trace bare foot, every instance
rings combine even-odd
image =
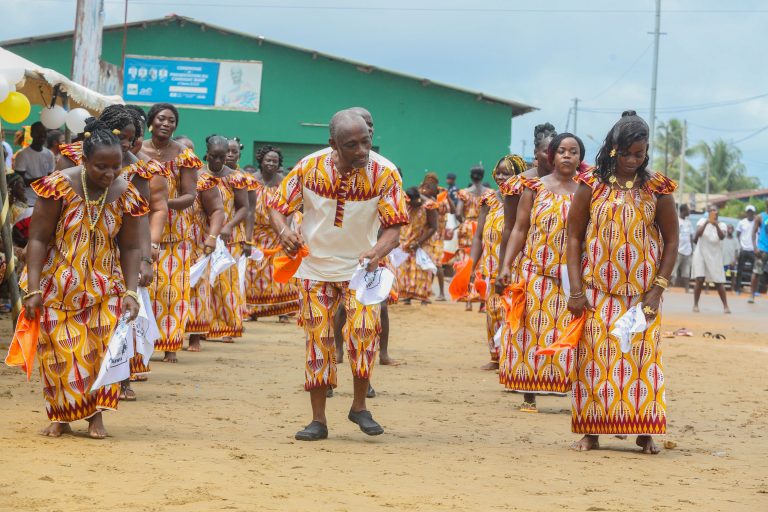
[[[188,351],[191,352],[200,352],[201,350],[201,341],[199,336],[197,335],[191,335],[189,340],[189,344]]]
[[[494,371],[499,369],[499,363],[494,361],[492,361],[479,368],[486,371]]]
[[[52,422],[49,426],[39,432],[41,436],[54,437],[59,437],[64,434],[71,434],[72,432],[71,428],[69,423]]]
[[[731,311],[729,307],[725,307],[724,310],[724,314],[731,314]]]
[[[88,427],[89,436],[94,439],[102,439],[107,438],[108,434],[104,426],[102,417],[102,413],[99,412],[87,420],[89,423],[89,429]]]
[[[469,301],[468,300],[465,307],[465,311],[472,311],[472,303]]]
[[[694,305],[693,310],[694,313],[699,313],[700,311],[698,306],[696,305]]]
[[[445,298],[444,294],[440,294],[436,299],[436,301],[441,302],[445,302],[446,300],[446,296]]]
[[[341,351],[337,351],[336,356],[336,362],[338,363],[342,363],[344,360],[344,354],[343,350]]]
[[[380,353],[380,356],[379,361],[381,365],[385,365],[398,366],[402,364],[400,361],[391,358],[388,354],[384,354]]]
[[[426,306],[432,303],[431,302],[430,300],[422,300],[421,303],[422,306]]]
[[[144,382],[148,380],[148,376],[146,375],[132,375],[130,379],[133,382]]]
[[[176,363],[178,362],[177,357],[175,352],[165,352],[165,356],[162,360],[163,362],[172,363]]]
[[[482,304],[482,302],[478,310],[478,313],[482,313],[481,314],[486,312],[486,308],[485,304]]]
[[[288,323],[290,323],[290,316],[288,315],[279,315],[278,320],[278,322],[283,324]]]
[[[615,435],[614,437],[621,440],[626,440],[628,436],[624,434],[618,434],[620,435]]]
[[[585,435],[582,439],[570,445],[570,449],[577,451],[587,451],[595,449],[599,449],[599,439],[597,435]]]
[[[642,435],[637,437],[636,444],[642,448],[642,454],[657,454],[661,451],[654,442],[652,437],[648,435]]]
[[[229,336],[226,336],[221,338],[221,342],[224,343],[230,344],[234,343],[234,342],[233,338]]]

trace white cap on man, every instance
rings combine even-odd
[[[756,212],[756,208],[752,205],[750,204],[745,207],[745,212]]]

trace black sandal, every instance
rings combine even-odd
[[[368,435],[374,436],[379,435],[384,433],[384,429],[372,418],[372,414],[366,410],[356,412],[352,411],[349,412],[348,419],[359,426],[361,431]]]
[[[295,439],[302,441],[315,441],[325,439],[328,437],[328,431],[327,426],[318,421],[313,421],[303,429],[295,434]]]

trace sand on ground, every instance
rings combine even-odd
[[[712,510],[768,510],[768,346],[766,342],[768,299],[749,306],[743,298],[731,298],[734,315],[723,316],[714,293],[703,297],[701,314],[690,313],[691,296],[679,292],[668,295],[663,330],[690,327],[695,337],[664,339],[669,430],[659,441],[677,444],[655,456],[640,455],[634,441],[603,437],[600,451],[579,454],[567,448],[578,437],[570,432],[570,399],[543,396],[538,415],[516,411],[522,396],[502,390],[495,373],[478,370],[488,360],[483,316],[455,304],[399,306],[392,308],[392,354],[408,363],[397,367],[376,367],[373,382],[378,394],[368,405],[387,433],[369,438],[346,418],[351,400],[350,367],[341,366],[339,389],[328,405],[329,440],[305,444],[294,440],[293,434],[310,420],[308,396],[303,390],[303,338],[300,328],[267,320],[247,324],[247,336],[234,345],[205,342],[201,354],[181,352],[178,365],[155,362],[149,382],[133,384],[140,399],[104,416],[111,437],[101,442],[85,438],[86,422],[72,424],[76,435],[53,440],[36,434],[47,423],[38,372],[28,384],[18,369],[0,369],[0,414],[6,426],[0,433],[0,510],[49,511],[95,510],[126,511],[234,511],[533,510],[629,511]],[[703,332],[723,333],[725,341],[702,337]],[[3,324],[3,349],[9,340],[7,314]]]

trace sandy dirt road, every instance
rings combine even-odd
[[[768,510],[768,321],[768,299],[748,306],[743,298],[732,298],[733,315],[722,315],[713,294],[703,297],[701,314],[690,314],[690,295],[674,292],[667,298],[664,331],[688,326],[696,336],[664,340],[670,433],[663,439],[678,445],[655,456],[641,456],[632,440],[601,439],[602,450],[581,454],[566,449],[578,436],[571,434],[568,398],[540,397],[538,415],[517,412],[522,396],[507,392],[497,383],[497,375],[477,369],[487,361],[482,315],[464,312],[461,305],[399,306],[392,309],[392,355],[408,363],[398,367],[376,367],[373,381],[379,395],[368,404],[387,433],[370,439],[345,418],[351,401],[351,377],[347,365],[340,370],[340,385],[328,408],[330,440],[303,444],[292,437],[310,419],[308,397],[303,390],[303,340],[299,327],[262,321],[248,324],[246,339],[232,346],[205,342],[201,354],[180,353],[178,365],[154,363],[150,382],[134,384],[140,400],[104,417],[111,437],[99,442],[84,437],[86,422],[72,424],[77,435],[49,440],[36,434],[46,423],[38,373],[28,385],[16,369],[0,368],[0,414],[6,427],[0,432],[0,510],[49,511],[96,510],[125,511],[247,511],[518,510],[643,511]],[[702,338],[704,331],[725,333],[725,342]],[[0,346],[7,348],[9,323],[5,316]]]

